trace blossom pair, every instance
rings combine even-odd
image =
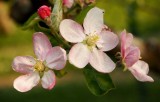
[[[70,42],[77,43],[71,49],[69,53],[69,62],[79,68],[84,68],[88,63],[89,62],[96,70],[100,72],[107,73],[112,72],[115,67],[115,63],[102,51],[107,51],[113,49],[118,43],[118,37],[113,33],[105,29],[106,26],[103,23],[103,15],[104,11],[100,9],[95,7],[89,11],[84,21],[84,28],[83,30],[82,26],[74,21],[67,19],[62,21],[60,25],[60,31],[62,35],[66,40]],[[42,88],[51,89],[54,87],[55,83],[55,77],[54,72],[49,69],[59,70],[61,69],[65,66],[66,60],[66,54],[65,50],[59,47],[52,47],[51,44],[48,39],[44,34],[39,32],[39,33],[34,34],[33,37],[34,51],[37,57],[37,59],[34,58],[30,56],[19,56],[14,59],[13,64],[12,66],[15,71],[20,72],[26,74],[17,78],[14,82],[14,88],[18,90],[19,91],[23,92],[27,91],[31,89],[36,85],[37,85],[41,77]]]
[[[107,73],[111,72],[115,69],[116,65],[115,64],[104,52],[104,51],[108,51],[116,47],[119,41],[117,35],[105,29],[106,27],[103,23],[103,15],[104,11],[96,7],[93,7],[87,14],[85,18],[83,23],[83,27],[79,24],[72,20],[68,19],[63,20],[60,25],[60,30],[61,34],[65,40],[69,41],[67,42],[75,43],[71,49],[69,53],[69,62],[79,68],[83,68],[89,63],[90,63],[92,67],[96,69],[98,71],[103,73]],[[122,62],[125,66],[125,68],[129,70],[134,76],[137,80],[142,81],[148,81],[153,82],[153,79],[149,76],[147,75],[149,71],[149,67],[147,63],[141,60],[139,60],[140,58],[140,52],[139,48],[133,45],[132,46],[133,36],[132,34],[127,34],[125,30],[121,33],[120,44],[121,42],[121,58]]]

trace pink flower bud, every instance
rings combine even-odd
[[[90,4],[95,3],[96,0],[77,0],[78,4],[82,7],[86,6]]]
[[[41,6],[38,10],[38,12],[37,12],[40,18],[44,20],[45,19],[48,17],[50,17],[51,13],[51,8],[45,5]]]
[[[63,5],[68,8],[71,8],[74,2],[74,0],[63,0]]]
[[[86,0],[87,3],[94,3],[96,1],[94,0]]]

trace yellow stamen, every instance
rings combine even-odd
[[[90,46],[95,46],[97,41],[99,40],[99,36],[95,34],[96,35],[91,35],[87,37],[86,42],[87,45]]]
[[[42,61],[37,60],[36,64],[34,65],[34,69],[38,71],[39,72],[43,72],[45,70],[45,66]]]

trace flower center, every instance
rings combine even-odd
[[[38,71],[39,72],[43,72],[45,70],[45,66],[42,61],[37,60],[36,64],[34,65],[34,69]]]
[[[86,44],[91,47],[96,45],[96,43],[99,39],[99,36],[95,34],[91,35],[89,35],[86,40]]]

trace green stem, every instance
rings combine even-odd
[[[47,34],[51,32],[50,29],[49,29],[42,27],[38,24],[37,25],[40,30],[41,28],[41,32],[43,32],[47,33]]]
[[[124,72],[128,70],[127,69],[126,66],[123,70]]]
[[[65,47],[67,49],[71,48],[68,42],[67,42],[60,36],[59,31],[59,27],[61,20],[62,22],[63,13],[62,2],[64,1],[60,0],[54,0],[53,3],[54,3],[54,7],[52,11],[52,14],[50,18],[46,19],[46,24],[50,27],[51,31],[52,34],[57,42],[63,45],[63,47]]]

